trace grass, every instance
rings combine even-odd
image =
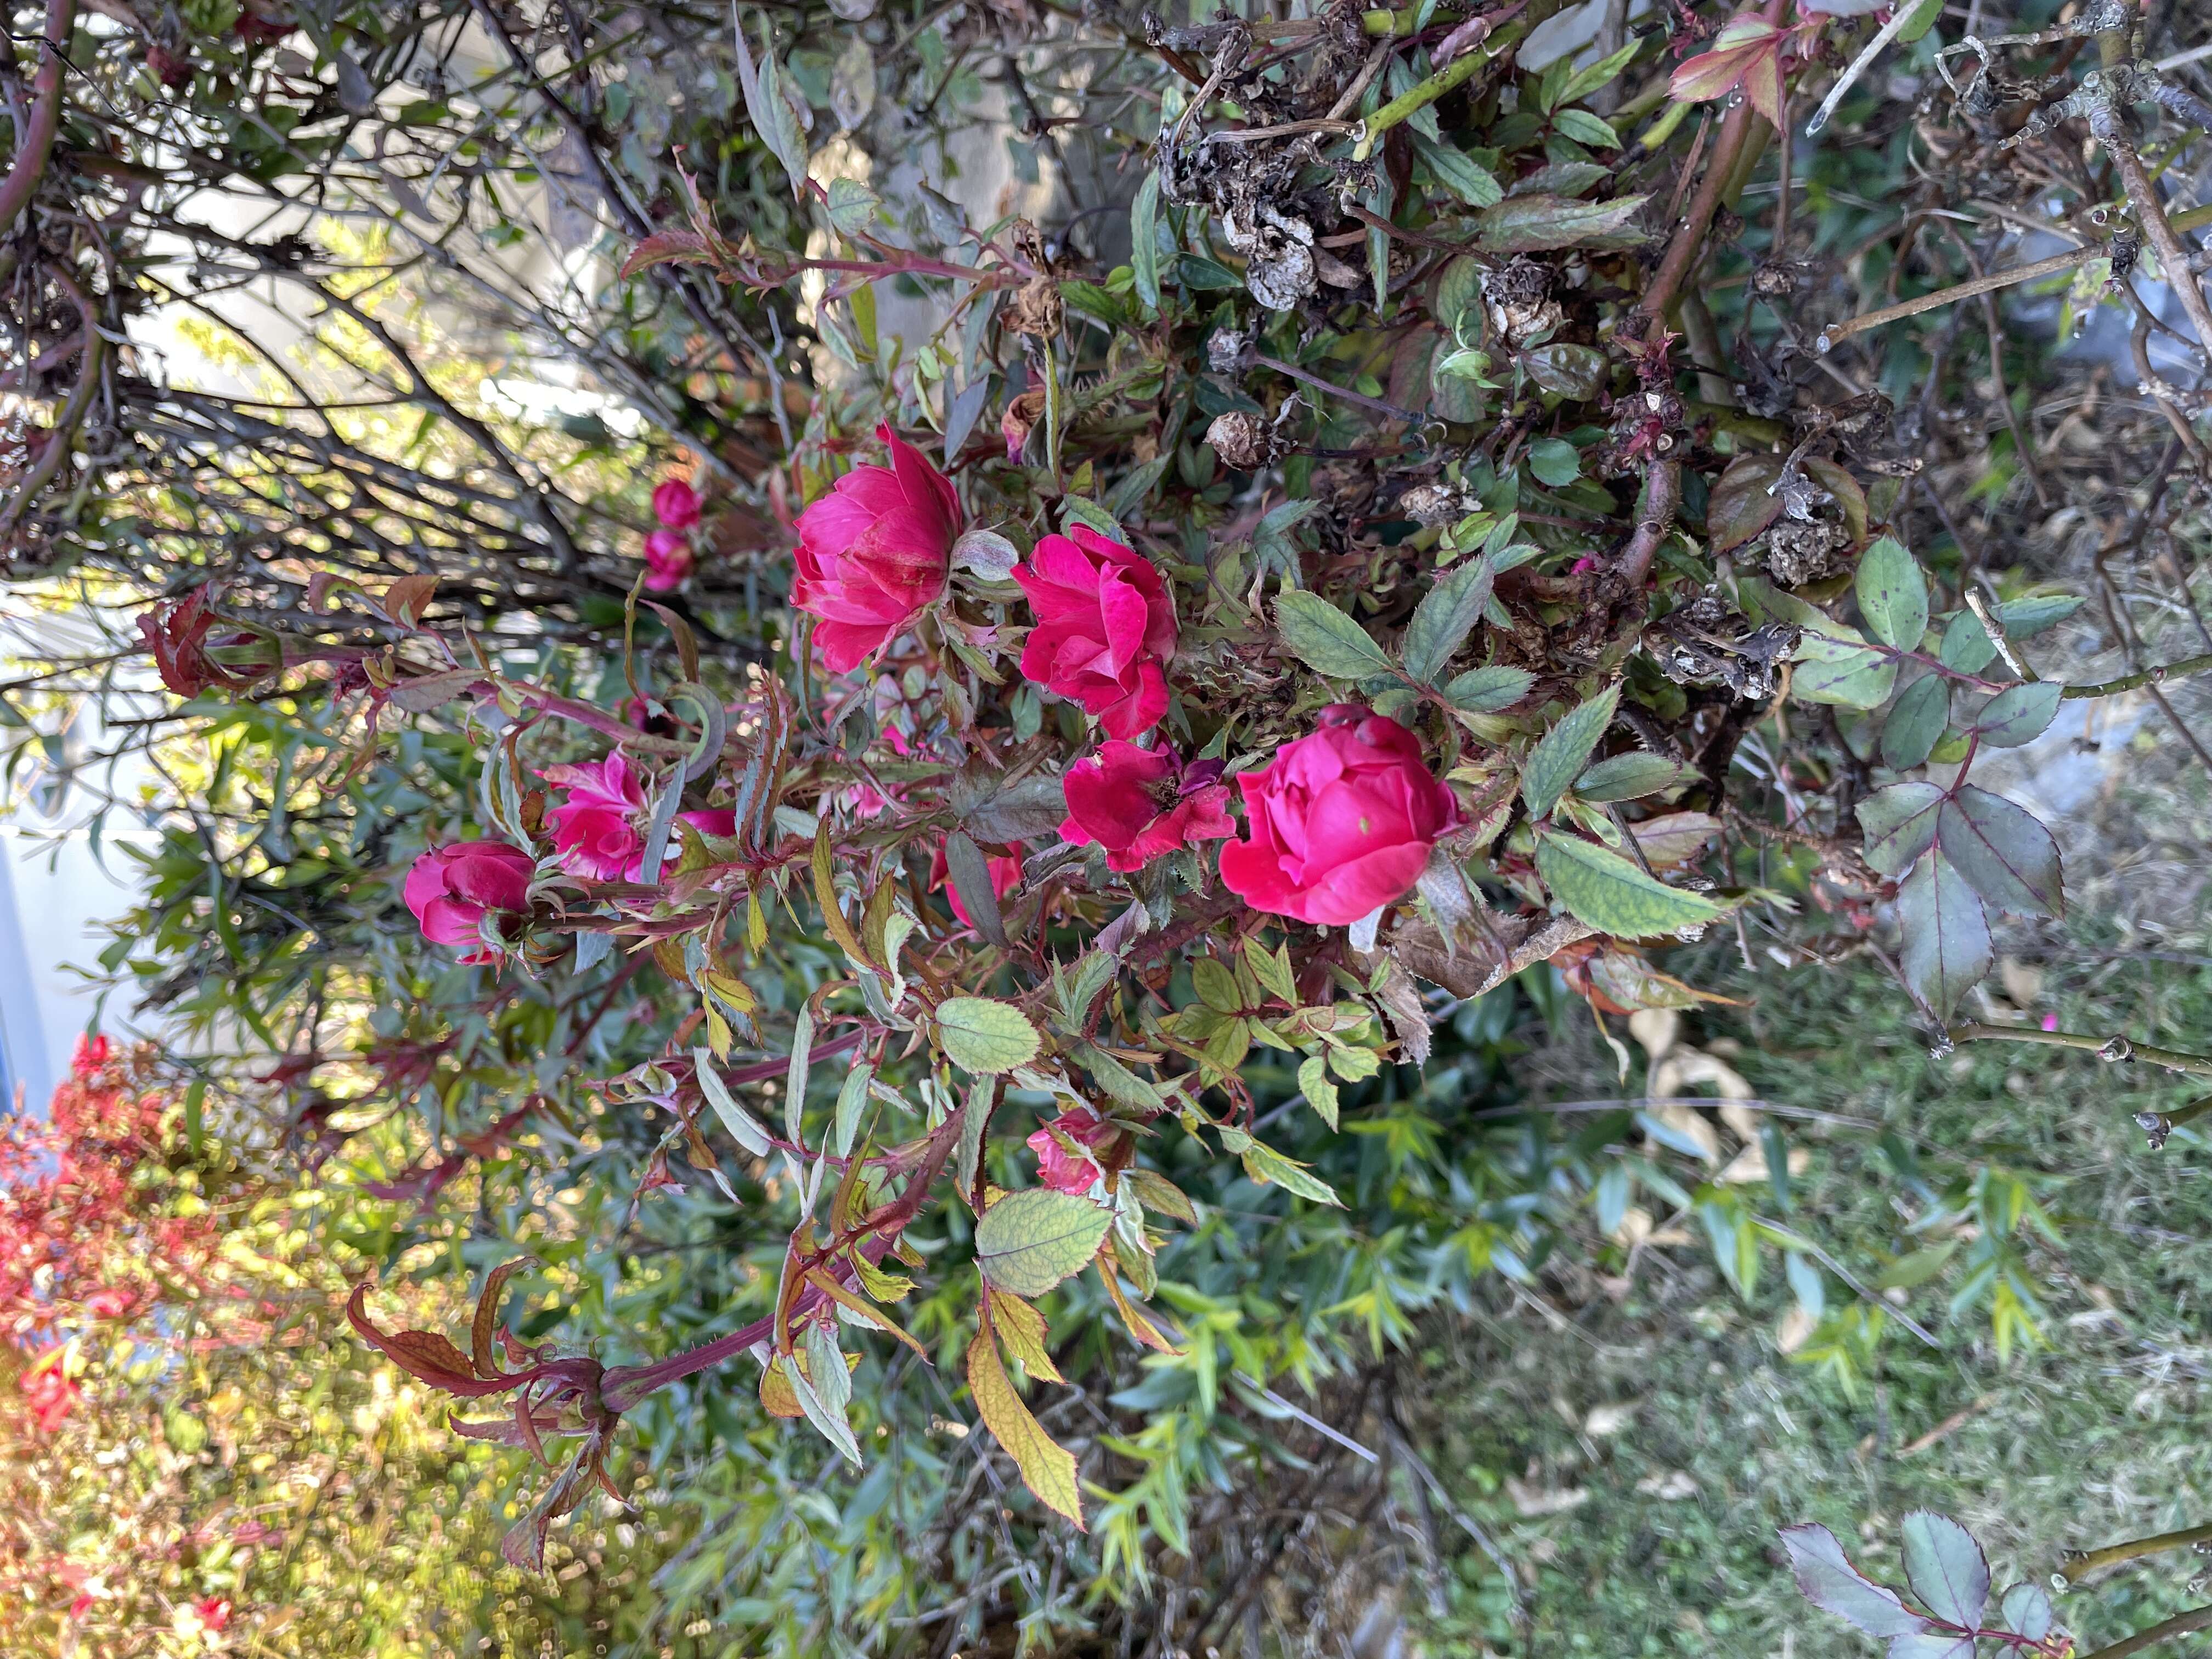
[[[1528,1309],[1425,1352],[1407,1395],[1426,1401],[1432,1460],[1454,1498],[1516,1565],[1528,1613],[1519,1626],[1502,1575],[1455,1529],[1423,1636],[1432,1654],[1869,1656],[1876,1645],[1797,1595],[1775,1540],[1778,1527],[1808,1519],[1831,1526],[1874,1577],[1898,1579],[1898,1522],[1915,1507],[1952,1513],[1981,1537],[2002,1585],[2051,1573],[2062,1553],[2212,1520],[2212,1170],[2206,1136],[2185,1130],[2154,1153],[2130,1114],[2185,1103],[2188,1080],[2073,1054],[1984,1042],[1932,1060],[1900,994],[1873,969],[1743,975],[1733,988],[1758,1002],[1703,1017],[1685,1035],[1723,1048],[1763,1098],[1870,1121],[1881,1130],[1792,1122],[1789,1138],[1812,1155],[1794,1193],[1796,1220],[1866,1282],[1927,1238],[1905,1231],[1929,1201],[1881,1148],[1883,1131],[1905,1146],[1932,1188],[1992,1168],[2022,1176],[2060,1235],[2027,1249],[2044,1345],[2000,1358],[1984,1306],[1952,1310],[1966,1253],[1903,1298],[1942,1345],[1931,1352],[1892,1323],[1875,1370],[1856,1394],[1780,1351],[1791,1298],[1773,1256],[1749,1306],[1716,1273],[1703,1240],[1640,1255],[1632,1273],[1558,1273],[1547,1286],[1553,1316]],[[2116,1030],[2180,1048],[2212,1048],[2212,968],[2132,954],[2109,921],[2014,936],[2014,950],[2047,954],[2039,1003],[2071,1030]],[[2206,1598],[2188,1588],[2201,1559],[2186,1554],[2112,1571],[2057,1601],[2083,1653]]]

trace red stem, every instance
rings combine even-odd
[[[30,200],[46,169],[58,128],[66,52],[76,15],[76,0],[49,0],[42,59],[35,81],[36,101],[16,144],[15,158],[3,181],[0,181],[0,234],[11,230]]]

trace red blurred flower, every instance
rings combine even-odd
[[[48,1363],[25,1372],[18,1382],[18,1390],[39,1432],[50,1435],[58,1431],[82,1394],[78,1385],[66,1376],[58,1363]]]
[[[1316,732],[1284,745],[1267,767],[1238,776],[1248,816],[1247,838],[1223,848],[1220,870],[1225,884],[1257,909],[1321,925],[1350,925],[1402,896],[1413,886],[1437,838],[1455,821],[1457,808],[1449,790],[1430,773],[1413,733],[1358,705],[1338,704],[1322,710]]]
[[[821,620],[814,637],[831,672],[848,672],[905,629],[945,591],[951,547],[964,521],[953,486],[916,450],[879,425],[878,434],[889,447],[892,466],[857,465],[800,514],[793,604]]]
[[[652,509],[661,526],[672,530],[686,530],[697,523],[701,516],[700,499],[694,487],[684,479],[672,477],[662,481],[653,490],[651,500]]]
[[[71,1060],[71,1072],[80,1079],[87,1078],[108,1063],[111,1053],[111,1043],[106,1036],[88,1032],[80,1035],[76,1041]]]
[[[1001,898],[1019,884],[1022,873],[1022,860],[1018,854],[987,854],[986,864],[994,896]],[[948,863],[941,846],[934,855],[931,879],[931,891],[944,890],[955,916],[966,927],[975,925],[950,878]]]
[[[1065,535],[1047,535],[1012,574],[1029,599],[1038,620],[1025,645],[1020,667],[1024,678],[1083,706],[1113,738],[1132,739],[1158,722],[1169,702],[1163,665],[1176,649],[1177,636],[1173,603],[1157,569],[1141,555],[1079,523]]]
[[[1071,765],[1065,776],[1068,815],[1060,830],[1066,841],[1079,845],[1096,843],[1106,848],[1108,867],[1121,872],[1134,872],[1151,860],[1187,844],[1234,836],[1237,828],[1226,812],[1227,787],[1219,781],[1223,763],[1210,760],[1185,766],[1171,749],[1143,750],[1129,743],[1109,739],[1094,754]]]
[[[528,890],[536,869],[530,854],[501,842],[481,841],[452,843],[427,851],[414,862],[404,884],[404,897],[427,940],[438,945],[475,946],[460,958],[465,963],[487,963],[498,961],[498,952],[483,943],[480,924],[488,915],[522,915],[529,909]]]
[[[226,1598],[210,1596],[194,1603],[193,1610],[203,1626],[210,1631],[219,1633],[226,1628],[232,1615],[232,1603]]]
[[[1120,1134],[1120,1126],[1100,1117],[1089,1107],[1079,1106],[1066,1111],[1029,1137],[1026,1144],[1038,1154],[1040,1179],[1045,1186],[1066,1193],[1084,1194],[1103,1175],[1103,1165],[1093,1152],[1113,1141]]]
[[[635,880],[641,872],[644,841],[634,820],[647,806],[642,786],[620,750],[598,762],[551,766],[538,775],[547,781],[568,787],[568,800],[547,813],[562,866],[574,876],[603,880]]]
[[[644,557],[648,568],[644,585],[648,592],[668,592],[679,587],[696,568],[696,556],[688,538],[679,529],[662,528],[651,532],[644,540]]]

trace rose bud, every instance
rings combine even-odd
[[[644,556],[648,568],[644,585],[649,592],[668,592],[678,587],[692,573],[696,562],[688,538],[680,531],[665,528],[650,532],[644,541]]]
[[[498,961],[500,952],[483,943],[481,924],[486,916],[526,915],[535,863],[528,853],[502,842],[483,841],[453,843],[426,851],[412,865],[404,884],[404,898],[429,943],[475,947],[459,958],[465,963],[481,964]]]
[[[652,509],[661,526],[671,530],[686,530],[696,524],[701,518],[701,501],[695,488],[684,479],[671,477],[663,481],[653,490],[651,499]]]
[[[1111,738],[1131,739],[1155,726],[1167,710],[1168,695],[1163,665],[1176,649],[1177,636],[1173,604],[1158,572],[1141,554],[1078,523],[1066,534],[1046,535],[1012,574],[1028,597],[1038,620],[1024,646],[1020,668],[1024,678],[1085,708]]]

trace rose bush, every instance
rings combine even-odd
[[[528,295],[501,329],[573,351],[616,411],[527,428],[371,289],[317,290],[336,361],[379,340],[365,408],[403,401],[412,422],[150,393],[99,360],[128,330],[143,246],[22,237],[26,406],[55,409],[59,442],[17,456],[42,516],[9,521],[23,556],[82,557],[151,593],[143,623],[199,794],[167,803],[145,908],[114,959],[194,1035],[264,1045],[207,1073],[267,1075],[305,1163],[372,1155],[395,1218],[374,1235],[388,1279],[536,1261],[483,1284],[466,1341],[386,1328],[383,1289],[355,1298],[356,1328],[424,1388],[489,1404],[463,1431],[551,1468],[508,1548],[533,1565],[593,1486],[619,1494],[632,1434],[742,1522],[747,1573],[695,1568],[796,1653],[985,1641],[984,1620],[1073,1630],[1094,1570],[1126,1591],[1187,1552],[1192,1494],[1267,1465],[1282,1389],[1348,1385],[1414,1321],[1568,1249],[1631,1250],[1629,1213],[1689,1208],[1747,1298],[1783,1231],[1667,1121],[1625,1110],[1554,1140],[1540,1113],[1498,1128],[1514,1018],[1679,1012],[1706,997],[1715,948],[1801,965],[1878,948],[1936,1035],[1995,960],[1992,916],[2056,915],[2063,897],[2053,838],[1988,784],[1992,757],[2051,730],[2063,704],[2147,684],[2160,651],[2068,684],[2030,660],[2071,602],[1962,550],[1939,489],[1987,502],[2045,493],[2007,394],[1932,439],[1924,416],[1979,399],[1981,332],[1897,319],[1929,360],[1883,348],[1857,281],[1948,281],[1984,258],[1936,242],[2001,156],[1985,86],[1914,121],[1912,143],[1950,146],[1901,219],[1863,144],[1802,149],[1821,210],[1761,123],[1804,108],[1878,25],[1826,10],[1760,21],[1676,8],[1571,62],[1517,63],[1557,0],[1517,8],[1146,21],[1142,38],[1057,11],[1030,38],[976,10],[596,18],[627,44],[562,68],[556,106],[630,259],[587,322]],[[142,100],[174,69],[289,112],[193,155],[195,178],[326,174],[319,137],[399,55],[358,9],[267,69],[277,7],[215,42],[113,14],[75,42]],[[984,83],[1104,46],[1111,67],[1054,76],[1012,159],[1134,187],[1042,228],[864,183],[939,110],[968,118]],[[470,230],[495,185],[545,186],[541,43],[488,11],[470,26],[511,50],[481,102],[387,89],[409,118],[366,116],[404,188]],[[79,211],[112,150],[149,167],[201,131],[157,105],[135,129],[76,82],[44,222],[119,240],[141,210]],[[915,1350],[938,1362],[988,1474],[988,1515],[902,1486],[946,1402],[921,1400]],[[908,1530],[894,1546],[821,1535],[822,1463],[908,1457],[868,1498]],[[1863,1367],[1882,1328],[1789,1246],[1816,1349]],[[2036,176],[2086,224],[2110,207],[2070,126]],[[334,283],[312,238],[254,246],[262,275]],[[2056,35],[2038,76],[2132,52],[2108,20],[2099,52]],[[410,865],[429,843],[510,849],[489,867]],[[1065,1576],[1013,1558],[1012,1527],[1065,1553]],[[855,1557],[907,1563],[900,1587],[832,1572]],[[67,750],[46,706],[10,757]],[[2152,517],[2140,466],[2099,510]],[[1194,1613],[1129,1644],[1206,1645]],[[496,287],[459,252],[437,280]],[[216,282],[237,249],[191,244]]]

